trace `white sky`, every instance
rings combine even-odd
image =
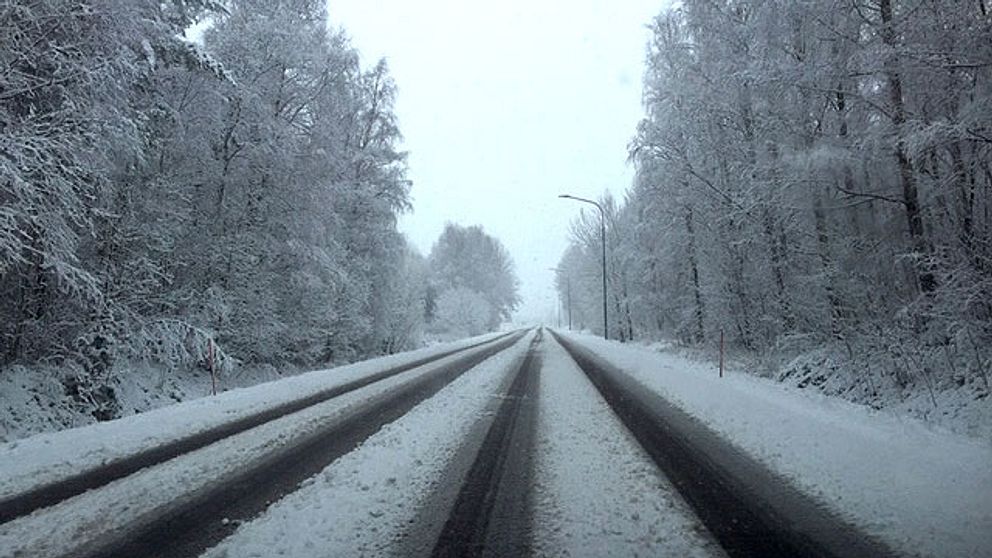
[[[626,147],[641,116],[641,81],[650,19],[668,5],[668,0],[506,0],[483,2],[464,0],[328,0],[331,25],[346,28],[367,67],[384,56],[399,87],[396,110],[409,159],[414,211],[400,219],[400,228],[426,256],[447,222],[481,226],[505,245],[515,261],[524,301],[517,314],[520,321],[550,320],[554,315],[553,268],[567,245],[568,224],[583,206],[555,197],[562,192],[594,198],[608,190],[620,197],[631,182],[632,170],[626,163]]]

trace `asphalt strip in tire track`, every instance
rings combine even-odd
[[[196,556],[232,533],[241,520],[256,516],[273,502],[296,489],[301,482],[319,472],[340,456],[351,451],[387,423],[395,420],[481,362],[519,341],[523,334],[516,334],[477,352],[465,355],[437,371],[410,382],[392,396],[377,400],[336,427],[318,433],[305,442],[226,482],[192,498],[177,509],[111,541],[98,541],[73,553],[74,557],[100,558],[121,557],[167,558]],[[234,521],[221,521],[227,517]]]
[[[143,469],[193,451],[260,425],[390,377],[463,351],[470,351],[488,343],[495,343],[506,339],[512,332],[486,341],[425,357],[391,367],[384,370],[313,394],[301,399],[287,402],[261,412],[215,426],[204,431],[144,450],[96,468],[87,470],[55,482],[42,485],[0,501],[0,524],[8,522],[82,493],[105,485]]]
[[[699,421],[647,389],[628,375],[582,347],[558,335],[553,334],[591,381],[623,423],[681,494],[731,557],[771,558],[804,556],[815,557],[882,557],[895,556],[892,550],[859,530],[796,489],[786,480],[738,450]]]
[[[540,329],[531,344],[495,416],[459,491],[431,554],[435,558],[495,556],[525,556],[530,553],[532,456],[536,424],[538,375],[542,364],[536,350],[542,334]]]

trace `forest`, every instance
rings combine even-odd
[[[319,0],[172,0],[167,2],[123,0],[21,0],[0,3],[0,376],[14,367],[44,365],[53,368],[66,393],[101,419],[120,414],[114,391],[139,362],[177,373],[204,372],[209,363],[223,375],[258,365],[280,372],[318,367],[419,347],[426,328],[462,335],[494,329],[518,303],[513,265],[502,246],[478,227],[463,246],[482,245],[493,262],[489,277],[503,286],[498,296],[466,278],[446,278],[397,231],[397,216],[410,209],[410,182],[394,107],[397,89],[383,60],[364,69],[345,32],[329,27],[325,3]],[[440,248],[430,259],[456,269],[458,256]],[[198,24],[203,37],[185,36]],[[466,321],[465,310],[483,318]],[[459,236],[454,225],[444,234]]]
[[[857,400],[877,401],[882,391],[919,389],[937,406],[937,391],[966,386],[974,397],[988,397],[992,365],[992,93],[992,16],[985,1],[825,0],[816,2],[716,0],[687,0],[653,19],[643,87],[644,116],[628,149],[637,179],[620,201],[604,195],[611,339],[669,339],[714,350],[724,335],[728,350],[766,362],[771,373],[804,375],[803,383],[836,384],[836,391],[855,391]],[[562,305],[570,298],[576,324],[602,333],[599,213],[592,211],[574,220],[570,245],[558,265],[557,284]]]

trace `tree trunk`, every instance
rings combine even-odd
[[[694,227],[693,222],[693,210],[691,206],[687,206],[685,214],[686,229],[688,234],[688,243],[687,247],[688,255],[688,260],[692,281],[695,306],[694,316],[696,321],[694,338],[697,343],[701,343],[705,339],[704,320],[704,304],[700,286],[699,276],[696,252]]]
[[[891,117],[895,130],[896,138],[895,153],[902,189],[902,200],[904,205],[913,247],[922,262],[918,275],[921,290],[925,293],[932,293],[936,287],[936,278],[925,266],[929,263],[925,261],[931,253],[926,238],[917,185],[911,162],[906,152],[902,129],[906,121],[901,78],[899,73],[896,49],[898,45],[893,20],[891,0],[879,0],[879,9],[882,21],[881,36],[884,43],[891,51],[886,56],[884,66],[891,107]]]
[[[848,130],[846,97],[843,92],[845,83],[841,82],[838,86],[838,91],[836,94],[836,107],[838,115],[838,135],[842,148],[851,149],[848,138]],[[845,191],[850,192],[856,191],[854,174],[849,161],[846,157],[842,166],[842,179]],[[860,209],[861,204],[854,204],[850,209],[850,220],[855,236],[861,236]]]
[[[841,327],[842,309],[841,302],[836,293],[833,283],[833,270],[834,266],[830,252],[829,239],[825,213],[820,195],[814,195],[814,215],[818,252],[820,261],[821,271],[824,277],[824,288],[830,307],[831,331],[834,336],[839,338],[841,334]]]

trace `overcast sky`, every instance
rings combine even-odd
[[[554,313],[553,268],[567,245],[569,223],[582,207],[579,203],[556,199],[559,192],[594,198],[607,190],[621,197],[632,179],[632,170],[626,163],[626,147],[641,116],[641,81],[648,33],[645,25],[666,6],[667,0],[503,0],[494,3],[457,0],[328,0],[331,24],[345,28],[368,66],[385,56],[399,89],[396,110],[409,154],[409,175],[413,182],[413,212],[401,218],[400,228],[426,256],[447,222],[481,226],[505,245],[515,261],[524,301],[517,315],[522,322],[549,319]]]

